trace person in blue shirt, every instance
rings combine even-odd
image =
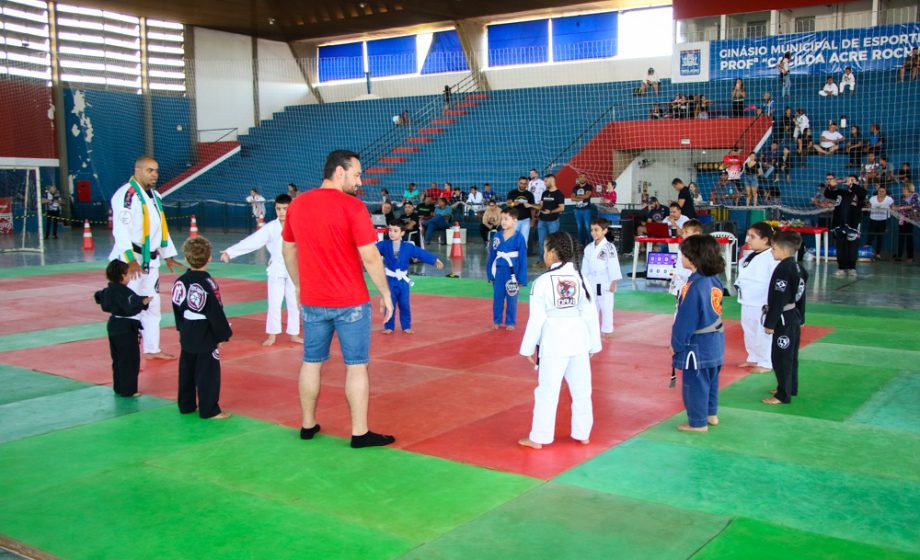
[[[446,231],[450,226],[452,219],[452,208],[449,206],[446,198],[443,197],[438,199],[437,205],[434,210],[434,215],[431,219],[424,221],[424,234],[425,246],[429,245],[434,234],[439,231]]]
[[[408,266],[413,258],[441,269],[445,266],[435,255],[410,243],[401,241],[405,233],[403,223],[395,220],[389,223],[388,239],[378,242],[377,247],[383,258],[388,283],[395,310],[398,310],[400,325],[404,333],[409,334],[415,333],[411,328],[410,287],[415,283],[408,277]],[[395,312],[385,324],[383,334],[389,334],[393,333],[397,313]]]
[[[493,284],[493,329],[499,329],[503,324],[507,330],[513,330],[516,325],[516,310],[519,288],[527,285],[527,246],[523,236],[516,231],[517,221],[517,211],[514,207],[502,209],[501,222],[502,231],[493,237],[486,266],[488,281]]]
[[[682,395],[688,418],[688,423],[679,425],[677,430],[703,432],[718,424],[718,391],[719,375],[725,352],[725,339],[722,319],[723,287],[718,275],[724,271],[725,265],[718,242],[711,235],[695,235],[684,240],[680,247],[683,266],[692,272],[679,294],[677,311],[672,329],[670,349],[672,354],[672,367],[682,370]]]

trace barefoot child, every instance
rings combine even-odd
[[[774,259],[779,262],[772,275],[769,286],[767,309],[763,325],[766,333],[772,336],[772,345],[771,358],[777,382],[777,388],[773,397],[766,398],[762,402],[772,405],[790,403],[792,397],[797,395],[798,381],[798,356],[801,326],[804,322],[805,310],[807,272],[796,263],[796,256],[801,244],[801,237],[797,232],[781,231],[774,236],[772,252]]]
[[[608,338],[614,333],[613,311],[614,307],[614,294],[616,290],[618,280],[622,278],[616,247],[608,237],[609,220],[602,218],[597,218],[592,221],[590,230],[593,242],[585,246],[581,269],[596,306],[601,315],[601,332],[603,337]]]
[[[384,260],[385,272],[390,289],[394,308],[398,310],[401,328],[405,334],[414,334],[411,327],[410,288],[415,283],[408,277],[408,266],[413,258],[441,269],[445,266],[435,255],[418,247],[411,243],[402,241],[405,232],[403,223],[398,221],[391,221],[389,225],[388,238],[376,244]],[[385,324],[383,334],[391,334],[395,328],[396,312],[389,319]]]
[[[556,231],[547,236],[544,248],[544,258],[549,270],[534,281],[530,296],[530,314],[519,352],[538,368],[538,386],[534,392],[534,406],[532,428],[529,437],[519,440],[520,445],[537,449],[554,441],[555,421],[562,380],[566,380],[572,399],[571,438],[588,445],[593,422],[590,356],[602,350],[597,310],[591,299],[594,297],[575,265],[578,261],[578,245],[570,234]]]
[[[766,373],[772,370],[771,351],[772,337],[765,333],[762,322],[763,316],[763,309],[767,304],[767,296],[772,274],[777,265],[771,251],[771,243],[774,233],[772,226],[764,222],[759,222],[751,225],[747,232],[746,242],[753,252],[743,259],[735,284],[738,292],[738,301],[741,306],[741,321],[747,358],[739,367],[750,367],[752,373]]]
[[[139,334],[141,322],[133,317],[148,307],[151,297],[142,297],[126,286],[129,281],[128,264],[117,259],[111,261],[106,268],[106,276],[109,282],[105,289],[95,292],[94,299],[105,312],[111,313],[107,326],[113,373],[113,389],[116,394],[126,397],[138,396],[138,378],[140,365]]]
[[[517,210],[513,208],[504,208],[501,213],[501,223],[502,231],[492,239],[486,267],[488,281],[493,284],[493,329],[498,329],[504,324],[508,330],[514,330],[516,323],[516,312],[518,289],[527,284],[527,267],[526,263],[527,249],[525,238],[516,231],[517,219]],[[503,310],[505,316],[503,321]]]
[[[683,399],[688,417],[688,424],[680,424],[677,430],[703,432],[708,431],[708,425],[717,425],[718,393],[719,374],[724,358],[725,339],[722,318],[723,288],[719,276],[724,270],[725,265],[718,242],[710,235],[697,235],[684,240],[681,245],[683,263],[691,272],[688,282],[684,285],[678,298],[678,307],[671,338],[672,367],[682,370]]]
[[[261,345],[270,346],[276,342],[276,335],[281,334],[281,315],[282,303],[287,304],[287,326],[286,331],[292,342],[299,343],[304,342],[300,335],[300,308],[295,287],[288,274],[282,255],[282,242],[281,233],[286,217],[287,210],[292,198],[286,194],[280,194],[275,200],[276,219],[269,222],[255,232],[236,244],[221,252],[220,259],[224,264],[237,257],[250,253],[263,247],[268,249],[270,257],[267,269],[268,309],[266,324],[267,339]]]
[[[230,417],[230,413],[222,412],[218,404],[220,389],[220,348],[233,334],[224,312],[218,286],[206,270],[211,258],[212,245],[206,238],[200,236],[187,239],[182,247],[185,258],[190,267],[175,283],[172,292],[172,303],[177,329],[180,334],[181,353],[179,363],[178,404],[182,414],[193,413],[197,408],[201,419],[222,419]]]

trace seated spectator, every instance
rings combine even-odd
[[[896,181],[902,184],[908,183],[912,183],[912,176],[911,167],[908,162],[904,162],[901,166],[896,175]]]
[[[778,142],[772,141],[769,149],[763,151],[760,158],[764,179],[768,180],[772,177],[773,182],[778,182],[778,174],[774,177],[774,173],[779,162],[780,154]]]
[[[700,95],[697,97],[696,118],[703,119],[708,119],[711,113],[711,106],[713,105],[713,101],[709,99],[704,95]]]
[[[600,194],[603,200],[599,205],[599,212],[613,213],[617,213],[620,211],[616,208],[617,196],[616,187],[617,185],[615,180],[609,180]]]
[[[834,81],[833,75],[826,78],[826,82],[823,88],[819,90],[818,95],[823,97],[832,96],[837,96],[839,93],[839,89],[837,85]]]
[[[403,205],[407,202],[411,202],[414,204],[418,203],[420,199],[420,193],[417,189],[415,183],[409,183],[403,194]]]
[[[869,152],[868,154],[866,163],[862,167],[860,174],[860,180],[868,191],[870,185],[879,185],[879,165],[874,152]]]
[[[385,203],[386,202],[392,202],[387,188],[382,188],[380,192],[381,196],[381,204]]]
[[[417,205],[416,209],[418,214],[421,219],[420,224],[424,224],[425,220],[433,216],[435,205],[432,201],[433,200],[430,195],[426,194],[424,197],[422,202]]]
[[[797,143],[797,153],[800,155],[804,155],[804,143],[806,136],[808,136],[810,132],[810,121],[803,108],[798,108],[796,111],[795,126],[793,137]]]
[[[426,190],[424,194],[431,197],[433,201],[443,197],[443,192],[439,188],[437,182],[433,181],[430,184],[429,189]]]
[[[894,172],[893,168],[889,163],[886,155],[882,155],[878,158],[879,162],[878,168],[879,184],[882,186],[886,187],[894,181]]]
[[[481,221],[480,228],[480,232],[483,243],[488,245],[490,233],[499,231],[501,224],[501,210],[497,204],[495,198],[489,200],[486,206]]]
[[[846,93],[846,90],[849,88],[851,95],[855,93],[856,82],[855,75],[852,70],[851,66],[846,66],[844,72],[841,77],[840,84],[840,94]]]
[[[383,215],[385,219],[381,220],[386,224],[388,224],[397,219],[393,211],[393,207],[391,202],[385,201],[381,206],[379,210],[376,214]]]
[[[819,153],[826,155],[831,155],[835,153],[839,150],[840,144],[844,142],[844,137],[838,130],[837,124],[833,122],[830,122],[828,128],[822,132],[819,141],[813,145],[814,149]]]
[[[908,58],[907,56],[899,72],[899,82],[903,83],[905,79],[905,75],[906,71],[910,71],[910,76],[912,81],[915,80],[920,72],[920,51],[918,51],[918,47],[914,46]]]
[[[775,106],[774,100],[769,92],[765,92],[763,95],[763,102],[761,106],[763,113],[764,114],[772,118],[774,116]]]
[[[778,164],[780,170],[783,174],[784,181],[788,183],[791,181],[791,170],[794,165],[793,156],[792,152],[789,146],[784,146]]]
[[[445,231],[451,227],[452,215],[452,209],[448,206],[446,198],[442,197],[438,201],[437,205],[434,210],[434,216],[423,223],[425,246],[429,245],[432,241],[433,235],[440,231]]]
[[[668,223],[672,236],[677,237],[682,236],[683,232],[682,231],[683,226],[691,219],[684,215],[683,216],[681,207],[677,202],[672,202],[669,206],[669,212],[666,221]]]
[[[688,101],[685,95],[681,93],[677,93],[671,103],[671,117],[676,119],[687,118],[689,114]]]
[[[856,125],[850,126],[850,137],[847,142],[845,150],[849,157],[849,167],[859,167],[861,164],[861,158],[865,144],[860,132],[860,128]]]
[[[478,190],[477,186],[473,185],[471,187],[465,203],[465,213],[469,213],[475,215],[483,211],[483,195]]]
[[[406,126],[411,125],[410,116],[408,109],[404,109],[404,111],[400,114],[401,124],[401,125]]]
[[[415,206],[411,201],[407,201],[403,207],[403,215],[398,220],[402,225],[404,230],[407,234],[407,241],[409,237],[408,234],[414,232],[419,231],[420,221],[419,213],[416,211]]]
[[[650,222],[660,223],[664,222],[666,218],[669,214],[667,209],[659,203],[657,197],[649,197],[649,207],[646,222],[637,224],[637,235],[642,236],[647,235],[647,228],[646,224]]]
[[[661,119],[666,117],[666,115],[663,115],[660,108],[660,105],[656,103],[652,105],[649,114],[649,119],[656,120]]]
[[[645,95],[648,89],[652,88],[657,96],[659,92],[659,79],[657,76],[654,68],[649,67],[645,78],[640,85],[638,92],[639,95]]]
[[[870,127],[868,138],[864,149],[866,153],[874,153],[878,156],[882,155],[885,150],[885,138],[880,129],[880,125],[877,123],[873,123]]]
[[[779,140],[784,141],[793,139],[796,126],[795,117],[791,107],[787,106],[784,111],[784,113],[780,122],[780,133]]]
[[[492,190],[490,183],[484,183],[482,195],[484,204],[496,198]]]

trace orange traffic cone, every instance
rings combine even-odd
[[[195,215],[191,215],[191,220],[189,234],[189,238],[193,238],[198,236],[199,232]]]
[[[461,259],[464,257],[461,241],[460,227],[455,226],[453,229],[453,241],[451,246],[450,257],[452,259],[458,258]]]
[[[260,216],[261,217],[257,217],[257,229],[260,229],[265,225],[264,218]]]
[[[94,250],[94,242],[89,222],[88,220],[84,220],[84,228],[82,248],[84,250]]]

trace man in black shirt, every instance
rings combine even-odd
[[[832,223],[832,233],[834,233],[838,266],[838,271],[834,273],[834,277],[857,276],[855,268],[857,257],[860,234],[859,228],[863,207],[865,203],[867,192],[853,176],[848,177],[845,184],[840,184],[833,174],[828,173],[826,177],[826,185],[823,196],[834,204]]]
[[[434,203],[430,195],[426,194],[424,197],[422,202],[418,205],[417,209],[417,213],[422,219],[432,216],[434,209]]]
[[[406,202],[403,207],[403,215],[397,220],[402,224],[402,228],[407,234],[418,230],[419,218],[419,214],[415,209],[414,203]]]
[[[683,181],[679,177],[672,180],[672,186],[678,193],[677,203],[681,208],[681,213],[689,219],[696,219],[697,217],[695,210],[692,193],[688,187],[684,185]]]
[[[537,207],[532,193],[527,189],[528,185],[527,177],[521,176],[518,180],[517,188],[509,192],[507,196],[508,206],[515,209],[517,213],[518,220],[515,230],[523,235],[526,244],[528,242],[530,233],[530,223],[531,209]]]
[[[548,174],[544,177],[545,189],[543,192],[541,201],[537,204],[538,210],[538,254],[539,258],[537,264],[542,266],[544,255],[544,242],[548,234],[560,231],[560,217],[565,207],[565,197],[557,187],[554,174]]]
[[[575,204],[574,216],[575,214],[579,242],[583,245],[587,245],[591,240],[590,233],[592,214],[592,208],[591,199],[594,194],[594,188],[588,182],[586,173],[579,173],[572,191],[571,199]]]

